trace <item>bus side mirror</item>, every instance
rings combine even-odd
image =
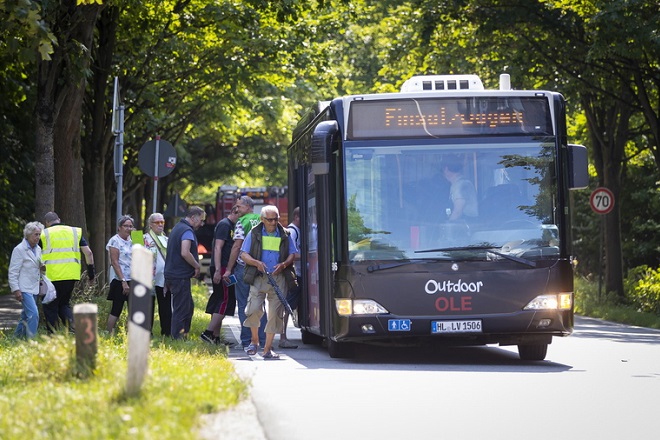
[[[569,171],[568,176],[569,180],[568,185],[569,189],[586,189],[589,183],[588,166],[588,156],[586,147],[574,144],[569,144],[568,147],[569,158],[568,165]]]
[[[338,126],[336,121],[323,121],[316,126],[312,138],[311,154],[312,172],[315,175],[329,174],[331,151],[335,136],[338,131]]]

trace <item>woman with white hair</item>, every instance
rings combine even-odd
[[[167,242],[168,238],[164,232],[165,221],[164,217],[161,213],[155,212],[150,215],[148,219],[148,229],[144,237],[144,246],[154,254],[154,298],[152,301],[152,307],[151,324],[153,329],[155,302],[157,298],[159,316],[160,320],[161,335],[166,336],[170,336],[171,332],[171,293],[165,287],[164,269],[167,250]]]
[[[39,285],[42,267],[40,241],[41,233],[44,228],[43,224],[35,221],[26,224],[24,231],[24,240],[13,249],[8,270],[8,279],[10,288],[16,299],[22,303],[23,307],[17,327],[14,334],[18,337],[32,338],[36,336],[39,322],[39,313],[36,298],[39,293]]]

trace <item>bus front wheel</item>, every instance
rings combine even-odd
[[[527,345],[518,345],[519,356],[521,360],[538,361],[544,360],[547,354],[548,344],[531,344]]]

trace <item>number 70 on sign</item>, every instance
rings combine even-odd
[[[595,188],[590,197],[590,205],[593,211],[599,214],[606,214],[613,210],[614,204],[614,196],[612,192],[607,188],[603,187]]]

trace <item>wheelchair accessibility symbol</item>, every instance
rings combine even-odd
[[[411,329],[411,323],[410,319],[390,319],[392,320],[388,320],[388,330],[391,331],[410,331]]]

